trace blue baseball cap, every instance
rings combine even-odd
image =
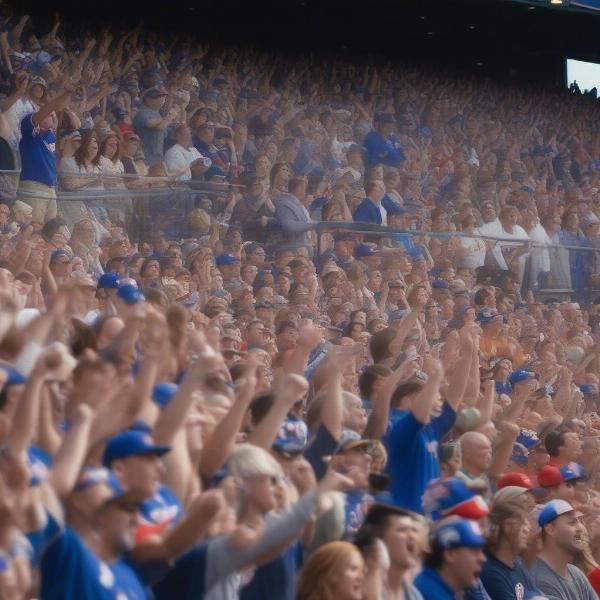
[[[583,467],[577,464],[573,464],[570,466],[560,467],[559,470],[565,482],[568,481],[572,481],[582,479],[585,477],[585,473]]]
[[[539,444],[540,440],[535,431],[527,429],[521,429],[520,433],[517,439],[518,443],[523,445],[527,450],[530,450]]]
[[[73,256],[72,257],[71,253],[64,249],[60,248],[58,248],[51,253],[50,261],[53,262],[61,256],[65,256],[71,260],[72,260]]]
[[[302,453],[308,442],[308,430],[305,422],[297,419],[286,419],[281,425],[276,439],[272,447],[275,451],[286,454],[295,455]]]
[[[442,549],[452,549],[460,547],[481,548],[485,545],[485,539],[480,527],[476,521],[464,519],[456,519],[444,524],[435,531],[435,538]]]
[[[152,400],[156,404],[162,409],[166,407],[178,391],[179,387],[177,384],[170,382],[163,382],[155,385],[153,389]]]
[[[446,281],[442,279],[435,279],[432,283],[432,288],[437,289],[449,289],[449,283]]]
[[[137,288],[131,284],[126,284],[118,287],[117,296],[129,305],[133,305],[141,301],[145,300],[144,294]]]
[[[110,488],[112,495],[105,500],[105,503],[113,502],[122,498],[129,494],[122,487],[118,478],[111,470],[105,467],[97,467],[86,466],[82,470],[74,490],[76,492],[82,491],[92,486],[104,484]]]
[[[489,307],[481,308],[477,314],[476,319],[479,323],[484,324],[488,324],[501,317],[498,313],[498,311],[494,308]]]
[[[426,513],[433,521],[437,521],[445,517],[452,516],[476,520],[483,518],[489,514],[489,508],[483,497],[469,488],[463,480],[456,477],[445,479],[438,479],[431,482],[428,486],[423,496],[423,503]]]
[[[542,528],[549,523],[553,521],[560,516],[575,511],[572,505],[561,499],[554,499],[545,504],[538,516],[538,524],[540,528]]]
[[[215,261],[216,266],[227,266],[236,264],[240,262],[236,256],[231,254],[224,253],[216,256]]]
[[[100,276],[98,280],[98,288],[111,289],[118,289],[120,285],[120,275],[115,272],[107,272]]]
[[[171,450],[171,446],[165,445],[156,445],[150,434],[137,430],[128,430],[115,436],[109,440],[104,451],[102,462],[104,466],[109,467],[115,460],[124,459],[136,455],[155,454],[161,456],[167,453]]]
[[[529,451],[525,445],[516,441],[513,445],[511,460],[517,464],[524,466],[528,466],[528,461]]]
[[[367,244],[361,243],[356,249],[355,254],[356,258],[368,257],[375,256],[378,254],[372,247]]]
[[[531,379],[534,377],[534,373],[520,369],[513,371],[509,377],[509,381],[513,386],[517,383]]]

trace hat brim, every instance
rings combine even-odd
[[[478,520],[487,516],[490,512],[489,508],[481,496],[475,495],[475,496],[453,507],[449,510],[443,513],[444,516],[457,516],[471,520]]]
[[[362,447],[368,446],[372,448],[373,446],[373,441],[371,440],[362,439],[360,440],[352,441],[348,442],[341,447],[337,447],[335,454],[339,454],[342,453]]]

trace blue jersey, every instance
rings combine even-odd
[[[63,600],[67,599],[90,600],[114,600],[118,597],[117,578],[109,565],[96,556],[73,529],[67,526],[65,530],[48,546],[41,559],[41,600]]]
[[[455,424],[456,412],[445,402],[440,416],[434,418],[426,425],[417,420],[410,411],[394,410],[391,415],[391,424],[384,439],[389,456],[388,469],[392,481],[391,492],[397,505],[423,514],[422,496],[429,482],[439,477],[440,471],[438,452],[439,443]],[[405,485],[408,481],[412,485]]]
[[[458,600],[453,590],[442,578],[437,571],[427,566],[416,578],[414,584],[417,589],[421,592],[424,600]]]
[[[19,144],[19,148],[22,164],[20,180],[25,181],[34,181],[52,187],[56,185],[57,179],[57,172],[55,152],[56,136],[52,130],[43,131],[33,124],[33,113],[23,118],[20,125],[22,137]]]
[[[381,164],[386,166],[397,167],[405,160],[404,154],[399,144],[395,140],[384,138],[383,135],[376,131],[371,131],[365,138],[363,145],[366,151],[366,167],[372,167]]]
[[[166,486],[162,485],[153,497],[143,502],[140,507],[140,523],[145,524],[160,525],[166,523],[172,523],[176,522],[180,519],[183,512],[183,505],[177,496],[171,489]]]

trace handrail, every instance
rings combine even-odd
[[[348,230],[365,234],[377,234],[383,237],[391,235],[403,235],[435,237],[445,239],[450,239],[458,237],[465,237],[471,239],[477,239],[494,242],[505,242],[514,245],[527,245],[531,248],[552,249],[563,249],[592,252],[600,252],[600,248],[585,247],[557,244],[545,244],[528,240],[516,240],[512,238],[506,238],[475,234],[471,234],[460,232],[439,232],[416,230],[397,229],[382,225],[360,222],[321,221],[308,224],[304,227],[304,231],[316,230],[318,231],[330,229],[343,230]]]

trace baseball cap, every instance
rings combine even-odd
[[[511,459],[514,462],[520,465],[524,466],[528,465],[528,461],[529,451],[523,444],[516,442],[513,445],[513,449]]]
[[[476,320],[483,325],[488,324],[501,317],[498,312],[495,308],[487,307],[483,307],[485,308],[480,309],[476,316]]]
[[[540,444],[540,440],[535,431],[527,429],[521,429],[520,433],[516,441],[521,444],[528,450],[530,450],[539,444]]]
[[[575,510],[568,502],[560,499],[554,499],[545,504],[538,516],[538,525],[542,528],[549,523],[553,521],[561,515],[566,514]]]
[[[534,373],[520,369],[513,371],[509,377],[509,382],[513,385],[520,382],[529,380],[534,377]]]
[[[163,382],[155,385],[153,389],[152,398],[153,402],[158,405],[162,409],[164,409],[176,394],[179,388],[177,384],[170,382]]]
[[[108,272],[103,274],[102,274],[98,280],[98,288],[111,289],[118,289],[120,284],[120,275],[115,272]]]
[[[87,466],[82,469],[81,473],[74,489],[75,492],[82,491],[92,486],[103,484],[107,485],[111,489],[112,496],[106,499],[105,503],[117,501],[128,494],[121,485],[116,475],[109,469],[105,467],[93,467]]]
[[[372,440],[366,439],[362,439],[359,434],[352,430],[347,429],[342,431],[338,444],[334,452],[336,454],[363,446],[367,446],[371,447],[373,443]]]
[[[370,246],[367,244],[362,243],[357,246],[355,253],[356,258],[368,257],[377,256],[378,253]]]
[[[276,439],[272,447],[274,450],[283,454],[294,455],[300,454],[306,446],[308,439],[308,430],[305,422],[297,419],[286,419],[281,425]]]
[[[456,519],[443,524],[435,532],[435,538],[440,547],[444,549],[452,549],[460,547],[482,548],[485,544],[485,539],[478,523],[472,520],[462,519]]]
[[[216,266],[226,266],[235,264],[239,263],[239,259],[235,256],[231,254],[222,253],[215,257],[215,262]]]
[[[102,461],[105,467],[109,467],[115,460],[124,459],[136,455],[155,454],[161,456],[167,453],[171,450],[171,446],[167,445],[157,445],[149,434],[142,431],[132,430],[128,430],[115,436],[108,441],[104,452]]]
[[[509,502],[517,498],[530,491],[528,488],[520,486],[509,485],[502,488],[497,491],[493,498],[493,503],[492,508],[495,504],[500,503]]]
[[[464,481],[456,477],[452,477],[444,480],[438,479],[431,482],[428,486],[423,496],[423,503],[426,513],[432,520],[436,521],[448,516],[456,516],[468,519],[481,519],[489,514],[489,509],[483,497],[470,489]]]
[[[539,471],[537,479],[540,487],[545,488],[557,486],[565,482],[563,475],[560,469],[554,466],[550,465],[546,465]]]
[[[446,281],[442,279],[437,279],[432,282],[432,288],[435,289],[449,289],[449,283]]]
[[[145,297],[143,293],[138,289],[134,286],[130,284],[126,284],[118,287],[117,296],[121,299],[126,303],[130,305],[134,305],[140,301],[144,301]]]
[[[165,90],[159,87],[150,87],[143,95],[143,99],[150,98],[154,99],[163,96],[167,96],[168,94]]]
[[[499,490],[506,487],[512,487],[516,486],[528,489],[533,489],[533,485],[530,478],[526,475],[522,473],[516,472],[508,472],[501,477],[498,482],[498,488]]]

